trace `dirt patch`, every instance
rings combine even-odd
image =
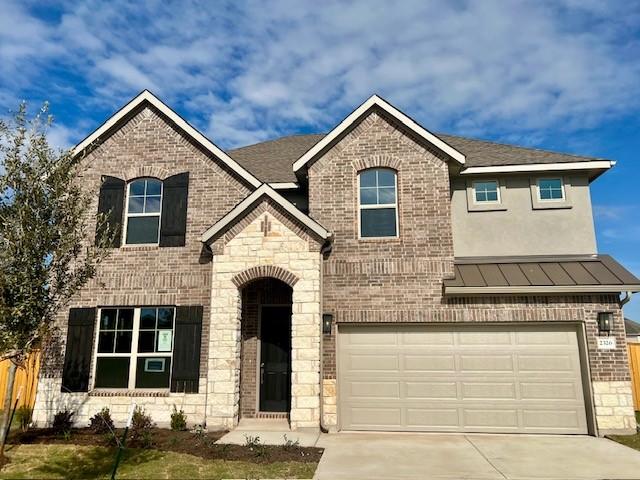
[[[263,463],[294,461],[308,463],[317,463],[322,455],[323,449],[312,447],[301,447],[294,445],[285,445],[283,440],[283,446],[269,446],[258,444],[247,445],[215,444],[214,442],[228,432],[222,431],[203,433],[187,431],[176,431],[154,428],[148,440],[150,444],[144,445],[127,443],[127,447],[134,448],[145,448],[191,454],[206,459],[236,460]],[[97,435],[87,428],[72,430],[70,435],[64,436],[57,434],[50,429],[32,429],[25,432],[16,432],[9,436],[9,444],[60,444],[90,446],[114,446],[113,435]],[[123,430],[117,429],[116,434],[117,438],[122,438]]]

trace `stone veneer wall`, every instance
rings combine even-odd
[[[272,276],[283,280],[293,288],[292,305],[292,377],[290,421],[292,429],[305,428],[317,428],[320,422],[320,298],[321,294],[320,275],[320,243],[307,235],[299,225],[267,201],[263,201],[244,218],[213,243],[212,281],[209,356],[209,401],[208,424],[232,428],[237,424],[240,411],[241,296],[238,289],[255,278]]]
[[[211,255],[204,250],[200,238],[202,233],[250,193],[251,188],[220,161],[198,147],[157,110],[145,105],[132,114],[128,120],[85,158],[86,169],[82,175],[82,183],[94,193],[87,220],[90,244],[93,240],[101,175],[111,175],[127,181],[140,177],[154,177],[162,180],[178,173],[189,172],[189,185],[186,242],[185,247],[128,246],[112,249],[109,257],[98,267],[97,275],[71,302],[69,307],[168,305],[203,305],[205,319],[210,316],[211,280]],[[56,412],[66,405],[76,405],[79,410],[74,420],[80,425],[103,406],[113,407],[116,422],[126,419],[127,406],[134,401],[146,405],[155,420],[161,422],[170,413],[172,404],[183,405],[189,413],[189,424],[204,421],[204,379],[207,375],[208,321],[203,321],[201,353],[200,394],[171,394],[167,397],[139,396],[144,392],[131,392],[125,395],[111,391],[108,396],[60,393],[61,377],[67,328],[68,308],[57,317],[58,332],[42,361],[41,376],[33,417],[41,425],[46,424]]]

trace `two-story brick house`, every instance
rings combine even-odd
[[[106,213],[119,234],[97,276],[59,318],[59,342],[50,348],[39,385],[35,421],[47,423],[58,409],[73,409],[80,424],[105,405],[122,422],[133,401],[145,407],[157,422],[167,422],[173,405],[185,410],[191,422],[232,429],[242,418],[288,418],[293,429],[565,433],[601,434],[635,428],[621,304],[630,293],[640,290],[640,281],[609,257],[597,254],[589,193],[589,183],[613,166],[612,162],[432,133],[375,95],[325,135],[292,136],[224,152],[149,92],[144,91],[74,149],[87,156],[83,181],[95,191],[94,211]]]

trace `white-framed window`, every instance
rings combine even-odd
[[[501,202],[499,181],[494,180],[484,180],[480,181],[474,181],[472,185],[473,187],[473,199],[475,204],[495,204]]]
[[[539,178],[537,181],[537,185],[538,201],[542,202],[555,201],[565,201],[565,192],[563,178]]]
[[[97,339],[95,343],[94,388],[127,389],[169,389],[170,383],[175,317],[175,307],[109,307],[100,309],[99,314]]]
[[[162,203],[163,184],[160,180],[152,178],[140,178],[130,182],[127,187],[127,200],[125,234],[125,244],[159,244],[159,239],[160,222]]]
[[[372,168],[358,173],[359,203],[359,230],[360,238],[398,237],[397,185],[397,175],[394,170],[386,168]]]

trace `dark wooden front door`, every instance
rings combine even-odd
[[[260,330],[261,342],[260,377],[260,411],[285,412],[290,411],[291,336],[291,306],[286,307],[264,306],[262,309]]]

